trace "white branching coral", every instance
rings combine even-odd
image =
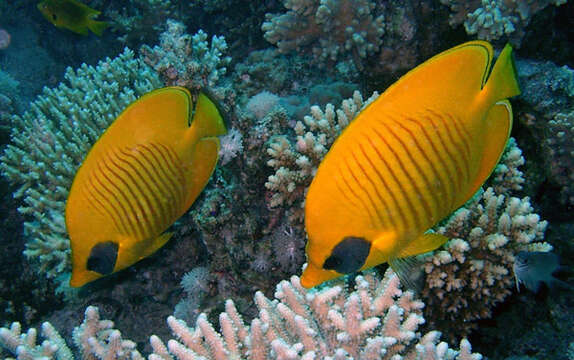
[[[225,310],[219,317],[221,332],[217,332],[207,320],[205,315],[200,315],[194,328],[190,328],[183,322],[172,317],[168,317],[168,324],[178,340],[170,340],[166,346],[158,337],[152,335],[151,342],[154,352],[150,359],[172,359],[172,355],[181,360],[186,359],[371,359],[481,359],[480,355],[471,353],[470,345],[465,339],[461,344],[461,351],[452,350],[446,343],[439,342],[440,332],[432,331],[423,336],[416,330],[425,321],[421,314],[422,302],[414,300],[412,292],[401,290],[398,278],[389,270],[381,281],[372,271],[356,277],[354,290],[345,286],[341,280],[319,290],[305,290],[300,284],[298,277],[293,276],[290,281],[282,281],[277,287],[274,300],[267,299],[260,291],[254,296],[260,315],[252,321],[250,326],[246,326],[231,300],[226,301]]]
[[[336,109],[332,104],[327,104],[324,111],[318,106],[312,106],[310,115],[305,116],[303,121],[297,121],[293,129],[296,135],[294,144],[287,135],[276,136],[271,139],[267,152],[272,158],[266,163],[275,169],[275,173],[269,177],[265,187],[273,192],[269,205],[273,207],[285,205],[292,205],[289,210],[291,219],[302,224],[303,215],[302,211],[304,192],[309,185],[322,159],[335,140],[342,131],[355,117],[365,107],[375,100],[379,96],[376,92],[364,102],[360,92],[355,91],[352,98],[343,101],[340,109]]]
[[[426,284],[422,296],[427,306],[425,314],[431,328],[448,329],[449,335],[464,336],[473,326],[472,320],[490,317],[492,308],[508,296],[514,283],[512,269],[515,254],[520,251],[548,251],[553,248],[542,240],[547,223],[534,213],[528,197],[520,198],[497,195],[492,187],[486,190],[482,191],[472,200],[453,214],[437,231],[451,239],[444,247],[426,260],[425,269],[427,276]]]
[[[318,290],[305,290],[296,276],[277,285],[275,299],[270,300],[259,291],[254,298],[260,314],[248,327],[240,316],[232,299],[225,302],[225,311],[219,315],[220,332],[216,331],[204,313],[199,316],[193,329],[188,327],[186,323],[171,316],[166,321],[177,339],[171,339],[165,344],[156,334],[149,337],[153,353],[148,358],[152,360],[168,360],[207,359],[224,360],[234,359],[265,360],[347,359],[378,360],[393,359],[480,360],[482,356],[472,352],[470,343],[466,340],[461,341],[459,350],[451,349],[447,343],[440,341],[440,331],[431,331],[423,335],[417,330],[424,321],[421,311],[424,303],[414,299],[413,292],[401,290],[399,279],[390,269],[381,280],[372,270],[354,278],[354,287],[349,287],[342,279],[334,281]],[[115,329],[112,321],[100,319],[97,307],[87,307],[83,324],[74,330],[74,342],[83,359],[144,359],[131,341],[122,339],[120,332]],[[16,355],[20,343],[26,351],[37,351],[35,329],[29,330],[30,336],[20,341],[20,326],[15,322],[10,329],[0,328],[0,345]],[[50,349],[41,353],[43,359],[72,359],[71,352],[56,331],[52,329],[53,335],[44,335],[51,341],[45,345]],[[61,348],[62,354],[54,353]]]
[[[64,219],[65,200],[77,170],[91,146],[124,108],[143,94],[161,86],[159,79],[146,64],[134,58],[134,53],[127,49],[115,59],[107,58],[94,67],[83,64],[78,70],[67,68],[64,81],[56,88],[45,88],[22,116],[13,116],[12,143],[7,146],[0,158],[0,170],[11,182],[20,186],[13,196],[23,198],[24,203],[18,210],[29,218],[24,224],[25,234],[28,240],[24,254],[29,258],[37,261],[41,270],[51,279],[70,271],[70,250]]]
[[[42,323],[42,335],[44,339],[41,344],[37,344],[37,332],[35,328],[30,328],[26,333],[22,334],[20,323],[15,322],[8,328],[0,328],[0,348],[4,348],[14,355],[19,359],[48,359],[55,358],[61,360],[73,359],[72,351],[70,350],[65,341],[52,325],[48,322]]]
[[[82,359],[144,359],[136,348],[136,343],[130,340],[123,340],[119,330],[115,329],[113,321],[100,319],[98,307],[88,306],[85,312],[85,318],[82,324],[74,329],[73,338],[76,347],[81,350]]]
[[[522,154],[522,150],[518,147],[514,138],[510,138],[507,144],[504,152],[499,162],[495,168],[492,175],[492,186],[496,194],[509,194],[515,191],[522,190],[522,186],[525,181],[523,174],[519,167],[525,164],[525,160]]]

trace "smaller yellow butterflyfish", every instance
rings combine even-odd
[[[512,109],[507,99],[520,93],[509,44],[504,48],[493,67],[493,48],[487,41],[472,41],[455,47],[437,55],[407,73],[357,116],[334,143],[320,165],[307,193],[305,204],[305,225],[308,236],[306,248],[307,264],[301,277],[301,284],[308,288],[337,277],[388,262],[402,280],[408,279],[404,259],[436,249],[447,240],[444,236],[427,232],[431,227],[465,203],[485,181],[500,158],[509,136],[512,124]]]
[[[187,89],[179,87],[166,87],[146,94],[126,108],[115,120],[93,146],[75,176],[66,204],[66,226],[70,237],[72,254],[72,272],[70,286],[77,287],[123,269],[152,254],[168,241],[172,234],[163,232],[188,210],[207,183],[217,163],[220,144],[218,137],[226,133],[226,126],[216,105],[205,93],[200,92],[195,102]]]
[[[38,9],[47,20],[59,28],[64,28],[81,35],[88,35],[89,30],[101,37],[103,32],[109,25],[107,22],[94,20],[100,13],[100,11],[93,9],[82,3],[76,0],[44,0],[37,4]]]

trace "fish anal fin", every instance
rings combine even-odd
[[[192,150],[189,169],[189,176],[188,180],[190,184],[188,197],[184,208],[186,209],[192,204],[208,182],[214,170],[217,163],[220,144],[218,137],[206,137],[198,141]]]
[[[400,250],[397,257],[400,258],[405,258],[421,254],[432,251],[441,246],[449,240],[446,236],[436,233],[425,233],[409,243],[406,247]]]
[[[485,139],[484,149],[478,170],[474,179],[464,197],[458,202],[458,206],[463,204],[474,195],[490,175],[501,157],[509,137],[512,125],[512,109],[508,100],[501,100],[494,105],[488,112],[486,116],[484,133],[489,135],[484,137]]]

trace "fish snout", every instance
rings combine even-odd
[[[304,268],[303,272],[300,278],[301,284],[304,287],[309,289],[318,285],[324,282],[338,277],[344,275],[331,270],[325,270],[316,266],[311,263],[307,263]]]

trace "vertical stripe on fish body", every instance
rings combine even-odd
[[[385,262],[389,262],[432,250],[446,241],[444,237],[424,232],[462,205],[478,190],[498,161],[508,138],[512,123],[512,111],[507,98],[519,94],[509,46],[504,49],[493,68],[493,49],[487,42],[475,41],[460,45],[436,56],[409,72],[360,113],[335,142],[321,164],[306,196],[305,221],[308,238],[306,251],[308,263],[302,277],[302,285],[310,287],[343,274],[365,269]]]
[[[172,234],[163,232],[188,210],[209,180],[218,159],[219,143],[217,136],[226,133],[225,125],[220,113],[215,105],[204,93],[200,93],[195,102],[186,88],[168,87],[148,93],[124,110],[93,146],[76,175],[66,205],[66,225],[70,236],[72,252],[72,286],[79,286],[125,268],[150,255],[166,243]]]

